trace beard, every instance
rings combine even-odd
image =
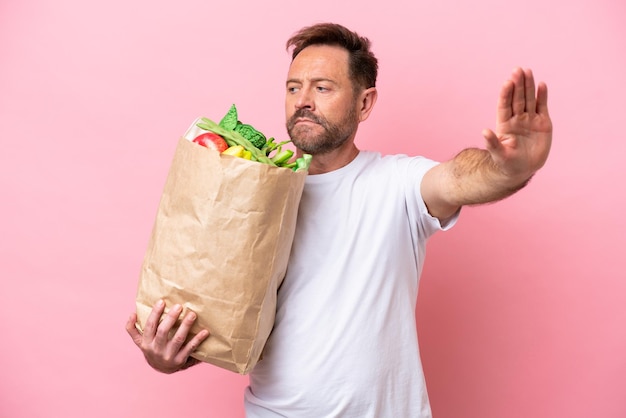
[[[358,125],[358,121],[355,104],[348,112],[338,123],[332,123],[322,116],[316,115],[307,108],[303,108],[296,111],[289,119],[286,124],[287,131],[294,145],[305,153],[314,155],[327,153],[339,148],[349,140],[356,132]],[[324,129],[316,134],[316,127],[308,126],[297,126],[295,121],[299,118],[305,118],[315,123]]]

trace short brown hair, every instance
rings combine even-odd
[[[355,88],[360,87],[365,89],[376,86],[378,67],[377,59],[370,49],[371,43],[368,38],[363,37],[341,25],[332,23],[320,23],[302,29],[297,32],[287,41],[286,46],[287,50],[293,47],[292,56],[292,60],[305,48],[312,45],[325,45],[338,46],[346,49],[349,53],[349,67],[351,79],[355,82]]]

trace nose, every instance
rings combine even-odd
[[[306,88],[302,88],[297,91],[294,105],[297,110],[301,109],[306,108],[310,110],[314,110],[314,101],[310,89]]]

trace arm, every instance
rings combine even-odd
[[[552,124],[548,113],[547,100],[547,86],[543,83],[539,83],[535,97],[535,86],[532,71],[516,68],[509,79],[502,87],[497,106],[496,131],[484,130],[483,135],[486,141],[486,149],[471,148],[462,151],[451,160],[438,165],[427,172],[421,184],[421,193],[431,215],[441,219],[447,218],[456,212],[462,205],[472,205],[502,200],[524,187],[537,170],[543,166],[550,151],[552,135]]]
[[[165,303],[159,301],[155,305],[145,324],[143,335],[139,332],[135,326],[137,318],[136,314],[132,314],[126,325],[126,330],[136,344],[141,350],[149,365],[158,371],[169,374],[183,370],[200,362],[190,356],[200,343],[208,337],[208,331],[204,330],[195,335],[190,341],[185,344],[188,334],[196,318],[196,314],[192,312],[187,313],[173,336],[169,336],[182,311],[182,307],[178,305],[173,307],[159,324],[159,321],[165,309]]]

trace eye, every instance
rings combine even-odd
[[[293,80],[288,80],[286,84],[286,87],[287,93],[291,94],[296,93],[300,90],[302,86],[301,83],[297,82]]]
[[[325,92],[329,91],[329,88],[328,88],[324,86],[316,86],[316,90],[319,92]]]

